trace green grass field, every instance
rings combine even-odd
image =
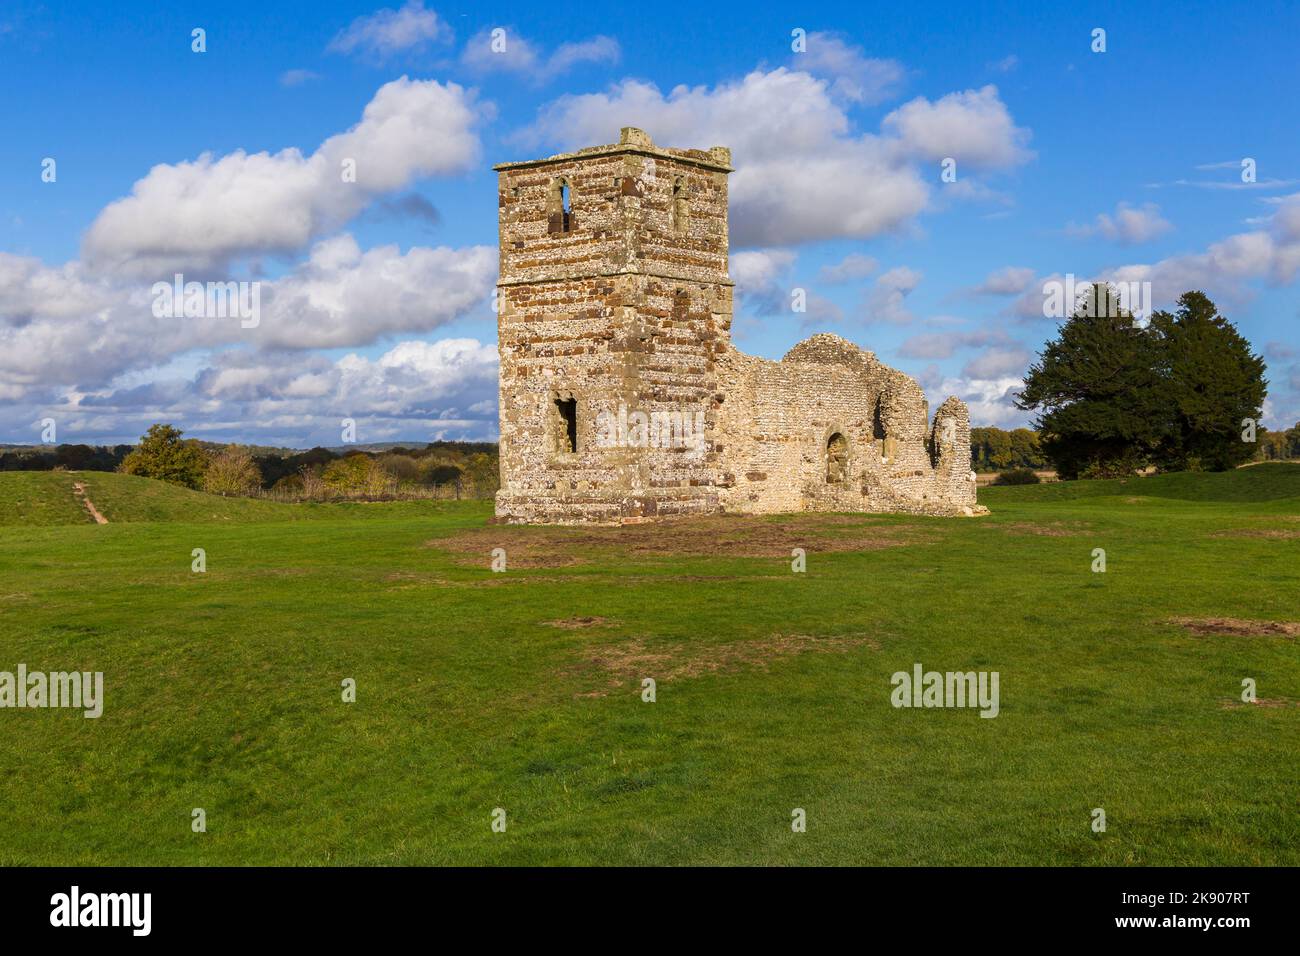
[[[801,516],[588,530],[490,526],[489,502],[294,505],[213,497],[127,476],[91,473],[0,473],[0,669],[104,671],[106,702],[98,720],[67,710],[0,709],[0,864],[1300,864],[1300,637],[1241,622],[1300,622],[1300,466],[1273,464],[1230,473],[982,490],[991,517]],[[972,709],[894,709],[890,676],[919,662],[928,670],[1000,672],[1000,716],[984,720]],[[94,525],[71,488],[78,480],[110,524]],[[1260,703],[1241,704],[1242,679],[1255,679]],[[807,549],[807,573],[791,573],[790,550]],[[207,833],[191,832],[192,808],[206,810]],[[792,809],[807,811],[807,833],[791,832]],[[1106,549],[1107,573],[1091,572],[1093,548]],[[641,678],[657,680],[657,701],[642,702]],[[206,550],[207,573],[191,572],[192,549]],[[489,569],[494,547],[507,552],[505,573]],[[343,679],[356,679],[356,703],[341,701]],[[1171,619],[1240,619],[1189,628]],[[1092,832],[1093,808],[1105,809],[1107,831]],[[496,807],[507,811],[505,833],[490,828]]]

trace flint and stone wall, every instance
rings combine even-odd
[[[954,514],[975,506],[975,485],[970,479],[968,416],[964,405],[954,397],[945,402],[931,427],[924,393],[913,379],[878,362],[873,355],[834,335],[818,335],[797,345],[778,363],[731,351],[720,365],[720,391],[726,396],[718,431],[726,437],[723,506],[727,511],[768,513],[809,510],[898,512]]]
[[[499,321],[501,490],[496,498],[499,519],[520,522],[605,522],[681,514],[823,510],[969,514],[975,506],[975,484],[970,480],[968,415],[962,402],[949,397],[930,425],[924,394],[916,382],[837,336],[818,335],[798,345],[779,363],[743,355],[731,346],[732,284],[727,272],[727,149],[669,150],[656,147],[640,130],[624,129],[620,143],[539,160],[498,166],[500,215]]]

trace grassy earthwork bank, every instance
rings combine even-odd
[[[993,864],[1300,865],[1300,465],[1265,464],[1232,472],[981,489],[991,516],[969,519],[844,515],[733,518],[603,529],[492,526],[490,502],[295,504],[213,497],[130,476],[86,472],[0,473],[0,671],[103,671],[105,710],[97,720],[69,710],[0,708],[0,864]],[[1001,710],[893,708],[891,675],[919,664],[933,671],[998,671]],[[806,550],[807,571],[791,572],[792,549]],[[806,810],[807,832],[791,832],[794,809]],[[193,809],[205,809],[207,832],[192,832]],[[1257,703],[1241,701],[1245,678],[1256,682]],[[493,809],[506,810],[505,833],[492,831]],[[346,678],[356,680],[356,703],[341,700]],[[506,571],[491,570],[494,548],[505,549]],[[206,572],[191,570],[196,548],[206,552]],[[1095,808],[1105,810],[1106,832],[1092,830]],[[655,680],[655,702],[643,701],[643,679]],[[85,497],[108,521],[92,522]]]

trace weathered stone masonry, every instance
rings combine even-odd
[[[969,466],[969,421],[966,406],[954,397],[943,402],[931,425],[923,392],[914,380],[839,337],[820,334],[797,345],[779,363],[742,354],[730,342],[733,284],[728,275],[727,175],[731,170],[729,149],[686,150],[657,148],[642,131],[625,127],[618,143],[537,160],[499,165],[500,247],[499,311],[501,488],[495,504],[499,519],[522,522],[608,522],[647,517],[725,511],[759,513],[816,510],[970,514],[977,508]]]

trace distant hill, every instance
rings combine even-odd
[[[198,522],[291,519],[299,506],[248,498],[224,498],[141,477],[106,472],[42,471],[0,473],[0,526],[89,524],[94,522],[74,487],[80,484],[97,509],[110,523],[150,521]]]
[[[256,498],[218,496],[151,479],[123,474],[88,471],[0,472],[0,526],[94,525],[94,521],[83,501],[88,498],[109,524],[152,522],[199,524],[226,523],[230,524],[312,520],[343,515],[359,519],[423,519],[446,508],[450,502],[425,499],[372,503],[359,501],[287,502]],[[75,485],[81,485],[85,496],[78,493]]]

